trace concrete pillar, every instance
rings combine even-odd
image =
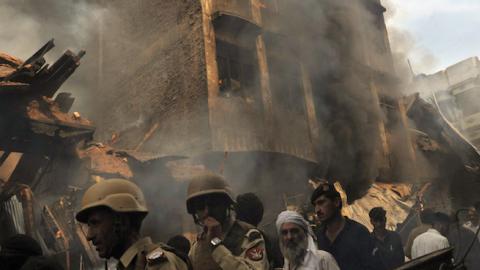
[[[319,125],[316,113],[315,105],[312,86],[309,73],[302,62],[301,67],[301,72],[303,88],[305,101],[306,115],[307,119],[307,123],[309,127],[310,137],[313,145],[316,145],[320,140],[320,134]],[[314,158],[319,158],[318,153],[315,153],[316,157]]]
[[[219,78],[216,57],[216,48],[215,33],[214,28],[212,22],[212,0],[201,0],[202,8],[202,12],[203,28],[204,36],[205,56],[207,72],[207,82],[209,102],[209,107],[211,106],[210,102],[217,98],[219,94],[219,87],[218,82]]]
[[[215,110],[216,104],[219,94],[219,79],[218,68],[216,58],[216,44],[214,27],[212,23],[212,12],[213,4],[211,0],[201,0],[202,10],[202,17],[204,38],[205,54],[205,60],[207,79],[208,102],[209,120],[210,129],[212,133],[212,148],[218,148],[214,145],[220,140],[217,140],[216,123]]]
[[[259,25],[262,25],[262,21],[261,10],[264,6],[264,5],[261,0],[251,0],[251,12],[253,20]]]
[[[381,142],[381,166],[380,164],[381,169],[391,171],[391,166],[390,157],[391,151],[389,145],[386,131],[385,127],[385,123],[379,119],[378,124],[378,129],[379,135]],[[370,79],[370,89],[373,99],[372,106],[378,106],[378,114],[381,114],[380,100],[379,97],[377,86],[373,80],[374,79]]]
[[[270,85],[270,81],[268,65],[264,42],[263,38],[260,34],[256,40],[256,45],[257,53],[259,68],[259,72],[261,88],[261,93],[264,110],[264,114],[267,130],[272,130],[273,122],[273,109],[272,94]]]
[[[405,104],[403,99],[399,99],[397,104],[403,128],[405,132],[405,144],[408,149],[409,157],[411,161],[412,166],[415,166],[417,160],[416,155],[410,134],[408,131],[409,127],[407,116],[407,114]],[[416,168],[414,171],[417,172]]]

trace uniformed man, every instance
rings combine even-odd
[[[82,200],[82,207],[76,216],[77,221],[88,224],[87,240],[92,242],[101,258],[108,259],[112,257],[118,260],[117,269],[134,270],[162,270],[187,269],[188,258],[182,258],[175,254],[174,250],[165,245],[152,243],[149,237],[141,238],[139,234],[142,222],[148,211],[142,191],[132,182],[124,179],[108,179],[95,184],[86,191]]]
[[[189,183],[186,205],[187,203],[187,211],[193,216],[195,223],[202,227],[202,231],[193,245],[190,252],[190,259],[195,270],[231,270],[235,269],[240,270],[252,270],[269,269],[269,265],[265,247],[265,243],[261,233],[251,225],[237,220],[232,216],[234,201],[234,197],[231,188],[222,177],[211,173],[206,173],[196,177]]]

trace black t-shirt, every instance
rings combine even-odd
[[[399,266],[404,263],[405,258],[403,246],[401,239],[399,234],[395,232],[386,230],[388,231],[385,237],[382,241],[376,237],[373,233],[371,235],[377,249],[379,259],[388,270],[397,268]]]
[[[63,270],[63,267],[57,262],[52,258],[41,256],[30,257],[29,260],[19,269],[22,270]]]
[[[378,257],[374,255],[375,244],[367,228],[361,224],[346,217],[345,225],[332,244],[326,235],[326,226],[320,226],[316,231],[319,249],[331,253],[336,260],[341,270],[385,270]]]

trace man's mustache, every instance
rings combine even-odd
[[[294,248],[299,246],[300,244],[300,242],[298,241],[293,240],[289,240],[285,242],[284,245],[288,248]]]

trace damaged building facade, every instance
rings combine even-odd
[[[74,98],[69,94],[56,92],[61,84],[78,67],[80,54],[66,53],[67,68],[53,85],[40,84],[28,89],[32,76],[48,76],[42,49],[35,65],[28,66],[25,74],[20,72],[29,60],[8,60],[10,68],[0,85],[0,95],[11,95],[11,73],[21,75],[13,82],[24,88],[2,106],[1,130],[10,130],[0,135],[0,177],[2,181],[2,210],[16,232],[25,232],[42,241],[44,249],[60,257],[66,269],[83,269],[100,263],[86,239],[83,229],[73,218],[81,194],[91,183],[114,177],[130,179],[139,184],[145,192],[151,211],[145,221],[145,232],[162,241],[175,234],[195,231],[192,219],[185,211],[186,180],[207,169],[224,175],[237,193],[255,192],[264,200],[266,212],[262,228],[272,225],[278,212],[288,207],[303,207],[311,191],[310,180],[326,179],[339,182],[345,202],[355,202],[346,208],[346,214],[364,222],[369,208],[387,203],[393,215],[389,225],[392,229],[406,217],[420,190],[435,179],[434,187],[446,185],[446,200],[461,193],[448,179],[459,172],[468,188],[478,181],[480,159],[478,153],[444,122],[438,112],[416,96],[400,97],[400,81],[395,75],[383,14],[385,9],[378,0],[339,1],[225,0],[143,0],[105,1],[86,1],[99,5],[102,11],[88,55],[94,55],[96,88],[85,90],[94,97],[90,116],[95,126],[78,113],[68,114]],[[431,188],[429,197],[435,197],[439,189]],[[54,63],[49,69],[64,66]],[[469,203],[458,199],[457,205]]]
[[[287,204],[302,204],[310,189],[307,179],[324,178],[341,181],[350,202],[364,195],[374,180],[399,181],[414,178],[410,173],[413,151],[407,130],[404,104],[397,99],[398,80],[395,76],[387,33],[383,15],[385,8],[376,0],[347,1],[259,1],[210,0],[194,1],[103,1],[108,14],[101,21],[98,31],[99,106],[99,113],[94,118],[98,128],[96,135],[101,141],[110,141],[116,149],[129,149],[162,157],[169,162],[152,162],[149,169],[163,173],[136,175],[137,181],[156,194],[164,194],[161,189],[151,188],[168,179],[184,179],[200,167],[224,174],[238,193],[252,190],[264,198],[272,216],[266,218],[266,222],[272,222],[276,212]],[[182,197],[165,194],[164,203],[183,205]]]
[[[428,75],[418,75],[415,79],[413,86],[417,92],[426,93],[425,97],[431,97],[438,105],[441,111],[447,119],[469,139],[476,147],[480,146],[480,120],[479,116],[480,110],[478,103],[480,91],[480,84],[479,80],[480,74],[480,62],[478,57],[472,57],[462,61],[434,74]]]

